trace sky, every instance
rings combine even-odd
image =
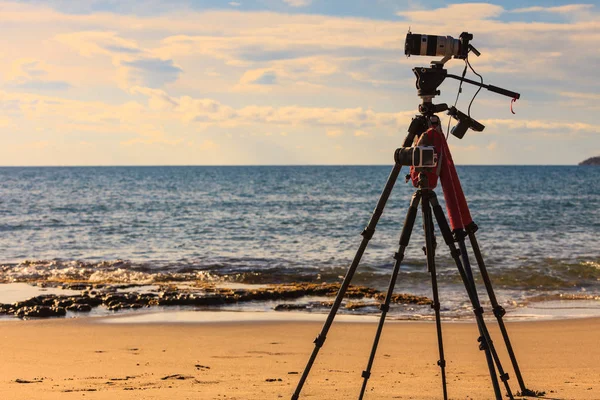
[[[417,96],[412,68],[427,65],[436,58],[404,55],[404,39],[409,28],[414,33],[457,37],[465,30],[475,35],[472,43],[482,54],[470,57],[471,64],[487,83],[521,93],[511,114],[509,98],[482,89],[471,107],[471,116],[487,126],[483,132],[469,131],[462,140],[450,136],[449,142],[456,164],[573,164],[600,153],[600,127],[597,123],[600,107],[600,4],[542,1],[506,1],[493,3],[375,0],[147,0],[63,0],[0,2],[0,165],[217,165],[392,164],[394,150],[400,146],[420,101]],[[434,102],[454,104],[459,82],[447,78]],[[476,87],[464,85],[457,107],[466,112]],[[460,75],[465,65],[460,59],[447,62],[448,73]],[[441,114],[445,131],[448,116]],[[478,80],[469,70],[468,78]]]

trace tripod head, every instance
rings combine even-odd
[[[417,95],[423,99],[423,102],[430,102],[435,96],[440,94],[438,88],[443,82],[447,76],[447,70],[443,68],[443,64],[433,64],[429,67],[414,67],[412,70],[416,77],[416,81]]]
[[[417,67],[412,70],[416,77],[416,82],[417,94],[422,100],[422,104],[419,105],[419,111],[423,117],[429,118],[436,113],[447,111],[450,116],[459,121],[452,131],[452,134],[460,139],[462,139],[469,128],[479,132],[483,130],[485,126],[469,116],[453,107],[448,107],[446,103],[438,104],[433,104],[432,100],[435,96],[441,94],[438,88],[447,77],[451,78],[477,86],[502,95],[510,97],[514,100],[520,98],[520,94],[512,91],[491,85],[488,85],[459,76],[450,74],[443,68],[443,64],[433,64],[429,67]]]
[[[433,97],[440,94],[439,87],[447,77],[451,78],[477,86],[481,87],[493,92],[516,99],[520,99],[520,94],[512,91],[491,85],[488,85],[455,75],[451,74],[448,74],[447,70],[443,68],[443,64],[432,62],[430,67],[415,67],[412,70],[416,77],[416,86],[418,96],[422,98],[424,102],[430,102]]]

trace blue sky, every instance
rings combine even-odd
[[[452,2],[436,0],[431,0],[426,2],[414,1],[374,0],[256,0],[249,1],[217,0],[188,0],[148,1],[119,0],[105,1],[79,1],[75,2],[70,0],[54,1],[48,1],[31,0],[21,2],[42,5],[50,5],[55,9],[74,14],[86,14],[98,12],[112,12],[122,14],[145,15],[159,15],[174,9],[186,9],[201,11],[213,9],[219,10],[262,11],[267,11],[297,14],[312,14],[316,15],[343,16],[396,21],[404,19],[396,12],[414,10],[422,10],[442,8],[452,4],[468,4],[474,1],[456,1]],[[495,2],[508,10],[537,6],[546,7],[553,7],[574,4],[573,2],[563,1],[511,1]],[[499,19],[507,21],[522,19],[518,14],[506,14]],[[557,18],[546,13],[535,19],[541,21],[551,21]],[[594,4],[593,1],[586,4]]]
[[[207,1],[137,1],[0,1],[0,34],[4,39],[0,54],[0,165],[95,165],[370,164],[389,164],[419,103],[411,67],[428,65],[432,58],[403,56],[404,38],[409,26],[413,32],[456,36],[465,30],[474,33],[473,43],[483,54],[470,60],[474,68],[484,76],[485,82],[520,92],[523,98],[515,104],[516,115],[509,113],[510,99],[483,90],[473,104],[472,115],[486,125],[484,133],[469,132],[462,141],[451,137],[450,145],[458,164],[572,164],[600,153],[600,129],[596,123],[600,98],[600,7],[595,3],[505,1],[496,3],[309,0]],[[447,79],[436,102],[452,103],[456,94],[457,82]],[[458,106],[465,111],[475,88],[465,87]],[[448,62],[449,73],[460,74],[464,65],[459,59]]]

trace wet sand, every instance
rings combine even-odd
[[[123,324],[100,323],[98,318],[0,322],[2,349],[0,360],[0,399],[235,399],[242,400],[289,399],[313,347],[312,341],[322,326],[317,322],[250,322]],[[526,383],[531,389],[546,390],[546,399],[600,399],[600,319],[508,323],[508,327]],[[399,322],[386,324],[365,399],[442,399],[434,323]],[[366,363],[376,325],[370,322],[334,324],[300,398],[313,399],[337,399],[356,398],[362,382],[360,375]],[[449,396],[453,399],[493,399],[484,353],[477,350],[477,329],[474,323],[446,323],[444,327]],[[490,328],[506,369],[510,372],[512,389],[517,392],[518,385],[496,328]]]

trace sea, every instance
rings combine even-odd
[[[391,166],[161,166],[149,167],[0,167],[0,304],[23,299],[48,282],[76,281],[138,284],[150,289],[162,282],[205,282],[251,288],[302,282],[340,283],[362,239],[360,234],[368,222],[390,172]],[[554,317],[569,318],[600,314],[600,168],[579,166],[457,166],[474,222],[479,226],[477,236],[498,300],[508,310],[508,317],[526,319]],[[403,170],[352,283],[385,291],[388,285],[403,223],[414,188],[405,182]],[[452,319],[467,318],[473,314],[461,278],[438,230],[436,262],[443,316]],[[431,297],[431,278],[423,255],[424,237],[419,215],[396,284],[396,291]],[[392,310],[391,319],[431,319],[430,307],[404,306]],[[226,310],[274,312],[274,302],[228,305]],[[378,314],[376,306],[341,312],[346,313]],[[484,304],[489,304],[483,286],[478,292]],[[316,308],[311,312],[326,313],[328,307]],[[440,187],[437,193],[443,207],[443,194]]]

